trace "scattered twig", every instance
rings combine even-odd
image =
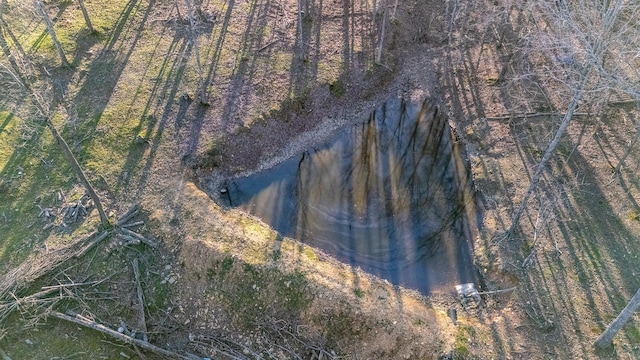
[[[257,50],[257,52],[261,52],[271,46],[279,41],[279,39],[275,39],[277,40],[274,40],[261,47],[261,48]]]
[[[72,283],[66,284],[62,284],[50,286],[44,286],[40,288],[43,290],[56,290],[64,288],[75,287],[83,286],[88,285],[94,285],[98,283],[98,281],[94,281],[90,282]]]

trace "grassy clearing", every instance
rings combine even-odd
[[[0,246],[0,263],[6,266],[15,265],[26,258],[30,252],[43,246],[52,231],[43,231],[44,220],[38,217],[40,211],[38,205],[45,207],[57,207],[56,192],[61,189],[65,192],[75,183],[75,179],[47,129],[19,118],[11,113],[3,112],[0,121],[5,124],[0,137],[0,193],[0,213],[2,229],[5,235]]]

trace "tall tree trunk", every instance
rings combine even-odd
[[[101,201],[77,160],[71,151],[68,145],[59,133],[51,121],[50,113],[40,101],[40,97],[35,93],[29,82],[26,74],[24,74],[16,64],[12,63],[12,66],[15,66],[14,70],[21,84],[29,93],[35,106],[45,119],[46,123],[64,154],[69,162],[73,170],[82,183],[98,210],[102,225],[107,228],[111,226],[109,220],[104,211]],[[4,46],[2,51],[5,51]],[[11,55],[9,51],[9,56]]]
[[[298,20],[299,40],[300,52],[301,56],[304,56],[304,41],[303,32],[302,15],[303,9],[302,11],[302,6],[301,1],[303,0],[297,0]]]
[[[19,53],[19,55],[26,59],[27,57],[26,53],[19,42],[17,38],[5,21],[4,18],[0,17],[0,23],[4,30],[12,41],[15,48]]]
[[[55,48],[59,56],[64,67],[69,67],[70,65],[68,61],[60,43],[55,33],[54,27],[52,22],[42,1],[43,0],[34,0],[34,3],[45,23],[47,30],[51,37]]]
[[[580,82],[577,89],[574,90],[573,97],[564,116],[560,126],[544,154],[532,178],[529,186],[525,194],[521,203],[512,217],[511,225],[507,231],[507,235],[513,234],[525,209],[529,199],[535,190],[538,182],[542,176],[548,162],[555,151],[562,137],[566,131],[572,119],[574,113],[582,97],[591,68],[582,74]]]
[[[379,41],[376,58],[376,64],[381,65],[382,50],[383,50],[386,25],[388,10],[387,1],[385,0],[384,4],[382,5],[384,6],[383,17]]]
[[[623,155],[620,159],[618,164],[617,165],[614,170],[614,173],[618,174],[623,166],[624,162],[640,138],[640,121],[636,127],[636,133],[630,144]]]
[[[193,6],[192,8],[191,0],[185,0],[187,6],[189,22],[190,26],[190,32],[192,44],[194,48],[196,60],[197,70],[199,79],[198,90],[198,96],[201,104],[208,104],[206,86],[204,74],[200,59],[200,55],[198,41],[196,33]]]
[[[181,23],[183,20],[183,19],[182,15],[180,11],[178,0],[174,0],[176,1],[174,2],[178,17],[178,19]]]
[[[94,202],[99,213],[102,225],[105,227],[110,227],[110,223],[104,211],[99,197],[84,173],[82,168],[77,161],[66,142],[59,133],[51,121],[50,117],[46,117],[46,123],[63,152],[67,158],[72,168],[80,180],[83,184],[89,195]]]
[[[2,34],[2,27],[0,24],[0,46],[4,54],[8,59],[15,77],[21,82],[24,83],[25,79],[22,74],[19,67],[16,62],[7,44],[5,39]]]
[[[81,9],[84,19],[88,28],[91,33],[94,33],[95,31],[93,27],[88,13],[86,8],[84,4],[84,0],[78,0],[79,5]]]
[[[601,349],[607,348],[612,346],[614,344],[612,342],[613,338],[617,333],[628,321],[632,317],[635,312],[640,306],[640,288],[626,306],[620,313],[616,318],[605,330],[597,340],[595,341],[594,346]]]
[[[11,64],[15,71],[17,71],[16,76],[20,76],[22,75],[18,68],[16,63],[15,58],[12,53],[4,35],[5,31],[8,34],[15,46],[18,51],[23,58],[26,58],[26,56],[23,49],[15,36],[4,20],[3,15],[4,7],[6,4],[6,0],[0,0],[0,46],[5,54],[8,58]]]
[[[7,43],[3,33],[4,28],[2,23],[0,20],[0,46],[2,49],[2,51],[9,61],[12,68],[12,70],[22,83],[24,79],[21,72],[19,67],[16,62],[14,57]]]

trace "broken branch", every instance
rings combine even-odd
[[[120,227],[124,228],[135,227],[133,226],[143,225],[144,223],[144,221],[138,221],[136,222],[135,222],[127,224],[119,225]]]
[[[117,219],[116,223],[117,227],[123,224],[129,220],[134,216],[137,214],[138,204],[134,204],[130,206],[130,207],[122,216]]]
[[[142,289],[140,281],[140,276],[139,272],[138,259],[134,258],[133,262],[132,262],[137,290],[138,302],[137,311],[138,309],[138,320],[139,326],[143,333],[143,341],[148,342],[146,322],[144,308],[144,302]]]
[[[74,323],[82,326],[87,327],[105,334],[131,345],[138,346],[159,355],[168,356],[166,357],[181,359],[194,359],[191,357],[186,357],[177,353],[154,345],[118,332],[94,321],[88,319],[72,311],[68,310],[66,314],[55,311],[50,311],[48,314],[59,319]]]
[[[154,247],[154,248],[158,246],[156,242],[141,235],[128,229],[124,228],[120,229],[124,235],[127,235],[137,239],[149,246]]]
[[[496,294],[513,291],[518,287],[513,287],[511,288],[503,289],[492,291],[482,292],[477,293],[480,295],[482,295]]]
[[[92,248],[97,244],[104,239],[109,235],[109,231],[103,231],[99,236],[77,252],[74,256],[75,258],[79,258],[83,256]],[[96,230],[89,235],[85,241],[89,240],[92,237],[98,232]]]

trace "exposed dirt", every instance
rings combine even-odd
[[[610,171],[631,139],[634,111],[625,107],[608,107],[602,116],[578,115],[548,171],[515,237],[504,241],[499,235],[510,225],[510,215],[523,195],[533,170],[557,127],[558,117],[536,115],[563,108],[562,89],[544,89],[554,95],[541,93],[538,84],[516,81],[523,63],[534,61],[519,53],[504,53],[509,41],[517,41],[518,30],[509,27],[517,9],[505,6],[488,9],[479,4],[469,4],[461,10],[450,39],[447,35],[446,4],[415,2],[400,5],[387,30],[383,66],[372,64],[377,44],[363,42],[359,52],[351,41],[372,38],[371,18],[365,16],[371,9],[355,9],[346,14],[337,6],[310,9],[305,13],[320,38],[331,38],[331,42],[304,44],[317,51],[299,54],[297,44],[290,41],[285,51],[293,52],[289,85],[280,84],[271,77],[235,79],[226,90],[227,100],[214,100],[209,110],[190,105],[183,122],[193,124],[201,111],[200,144],[185,151],[187,165],[196,168],[197,183],[215,199],[219,180],[227,176],[252,172],[272,165],[291,154],[318,143],[343,126],[360,121],[390,95],[418,99],[428,96],[438,99],[467,146],[480,202],[484,209],[484,228],[476,243],[477,262],[485,277],[487,291],[518,286],[513,292],[485,296],[483,309],[465,313],[453,298],[428,298],[398,289],[313,251],[280,238],[244,215],[215,207],[199,189],[181,183],[167,194],[166,177],[158,169],[152,177],[163,181],[162,204],[169,210],[156,213],[160,224],[174,216],[182,223],[176,244],[176,261],[183,263],[183,276],[175,301],[189,306],[184,315],[196,329],[228,329],[230,334],[237,334],[238,328],[226,328],[237,314],[215,311],[214,299],[201,296],[211,286],[202,275],[208,263],[223,261],[227,253],[250,263],[268,264],[284,271],[303,270],[313,282],[306,291],[314,300],[291,321],[309,329],[304,338],[335,350],[349,358],[426,358],[444,356],[459,358],[579,358],[639,356],[637,328],[628,328],[613,353],[595,354],[590,344],[639,285],[636,275],[622,269],[636,269],[638,194],[638,156],[632,155],[617,178]],[[341,75],[331,84],[311,79],[321,61],[341,52],[344,56]],[[284,100],[278,109],[264,113],[251,122],[241,109],[256,109],[266,95]],[[445,314],[448,308],[458,308],[458,327],[454,326]],[[247,341],[255,346],[266,332],[260,326]],[[213,148],[202,138],[219,136],[219,129],[228,129]],[[278,306],[262,311],[264,318],[278,319]],[[295,39],[297,29],[291,26],[282,39]],[[346,29],[355,29],[346,44],[342,35]],[[224,106],[233,108],[231,117],[219,112]],[[232,281],[244,281],[246,275],[238,271]],[[148,207],[163,208],[152,196]],[[268,49],[281,48],[288,43],[282,40]],[[271,257],[282,247],[282,257],[276,261]],[[240,236],[225,246],[221,239]],[[381,16],[378,11],[374,17],[379,28]],[[258,93],[267,81],[269,91]],[[296,16],[291,2],[289,17]],[[350,26],[338,27],[345,20]],[[337,95],[334,86],[342,87]]]
[[[506,2],[409,1],[385,8],[364,2],[304,2],[304,14],[297,13],[297,0],[272,2],[206,2],[199,22],[210,106],[199,105],[193,86],[197,81],[191,47],[185,45],[189,27],[168,2],[142,8],[131,20],[140,33],[116,38],[100,56],[120,56],[139,41],[174,35],[172,46],[139,57],[174,59],[176,68],[157,76],[182,79],[152,90],[136,131],[146,128],[149,143],[131,150],[122,174],[106,180],[115,189],[109,194],[124,211],[127,202],[142,202],[148,232],[163,243],[161,251],[147,261],[149,279],[163,278],[152,289],[170,289],[149,318],[159,331],[154,339],[170,347],[221,357],[213,348],[246,357],[270,354],[274,358],[311,358],[321,353],[354,359],[443,358],[513,359],[640,358],[640,330],[636,319],[617,336],[615,349],[597,354],[591,344],[640,286],[638,273],[640,194],[640,151],[631,151],[619,173],[612,173],[634,136],[638,117],[636,108],[617,102],[601,109],[584,104],[553,159],[513,238],[502,237],[537,165],[558,126],[564,108],[567,91],[555,84],[544,84],[520,75],[532,68],[544,73],[544,60],[517,47],[526,19],[517,5]],[[484,275],[486,292],[516,287],[513,291],[483,295],[483,307],[467,311],[451,296],[427,297],[392,285],[290,239],[284,239],[255,218],[216,205],[220,181],[228,176],[256,172],[323,140],[342,127],[361,121],[388,97],[435,98],[448,115],[460,140],[466,145],[484,225],[474,244],[477,267]],[[383,14],[388,12],[381,64],[375,63]],[[457,325],[448,317],[449,309],[457,310]],[[113,84],[113,100],[125,91]],[[121,292],[132,295],[134,290],[130,281]],[[116,324],[118,316],[106,314],[104,320]],[[126,69],[122,71],[140,74],[144,69]]]

